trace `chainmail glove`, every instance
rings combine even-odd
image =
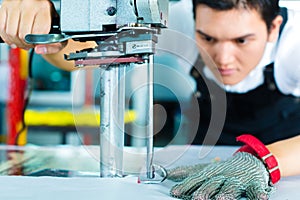
[[[167,179],[171,180],[175,182],[179,182],[184,180],[186,178],[195,175],[199,174],[202,170],[210,164],[211,163],[204,163],[206,164],[201,164],[185,166],[182,166],[170,169],[167,170]]]
[[[178,198],[185,199],[210,200],[212,199],[217,200],[235,200],[244,197],[250,200],[267,200],[275,188],[270,184],[268,171],[261,161],[251,154],[243,152],[238,152],[228,160],[208,165],[203,169],[198,170],[197,174],[189,176],[182,182],[174,186],[173,187],[170,192],[171,196]]]

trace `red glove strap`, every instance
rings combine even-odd
[[[281,176],[277,160],[276,159],[273,155],[260,140],[253,136],[248,134],[243,135],[239,136],[235,139],[238,141],[247,144],[241,147],[241,148],[236,151],[239,152],[247,152],[252,154],[260,158],[266,166],[268,171],[270,175],[271,181],[274,184],[279,181]]]

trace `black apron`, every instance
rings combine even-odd
[[[261,140],[263,143],[268,144],[280,140],[289,138],[300,134],[300,99],[291,95],[285,95],[280,92],[274,80],[274,75],[273,62],[264,68],[264,83],[255,89],[243,94],[226,92],[226,116],[224,125],[220,136],[217,134],[217,139],[212,135],[207,135],[208,125],[210,123],[211,115],[211,107],[212,101],[217,101],[208,91],[207,82],[209,82],[210,87],[220,87],[212,81],[207,79],[204,82],[203,77],[199,72],[199,66],[203,66],[199,58],[191,72],[191,76],[195,78],[197,85],[198,104],[200,111],[200,118],[196,135],[192,142],[194,144],[203,144],[204,139],[211,138],[207,140],[205,144],[216,144],[213,142],[217,141],[217,144],[224,145],[237,145],[236,137],[244,133],[252,134]],[[283,12],[284,22],[281,28],[282,29],[287,19],[287,14],[286,9],[282,9]]]

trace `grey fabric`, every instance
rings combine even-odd
[[[274,189],[269,179],[269,174],[263,163],[257,158],[249,153],[239,152],[227,160],[222,162],[206,165],[199,165],[183,167],[179,167],[168,171],[168,179],[175,180],[185,179],[180,183],[175,185],[170,191],[170,195],[177,198],[184,199],[211,200],[211,199],[222,200],[240,199],[240,198],[244,197],[250,200],[268,200]]]

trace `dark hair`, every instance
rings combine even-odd
[[[194,19],[196,16],[196,9],[197,5],[202,4],[216,10],[222,10],[241,9],[239,8],[248,9],[254,9],[258,11],[258,13],[260,13],[262,18],[265,22],[269,31],[270,27],[271,29],[271,24],[277,15],[279,15],[280,9],[279,4],[279,0],[193,0],[193,5]]]

